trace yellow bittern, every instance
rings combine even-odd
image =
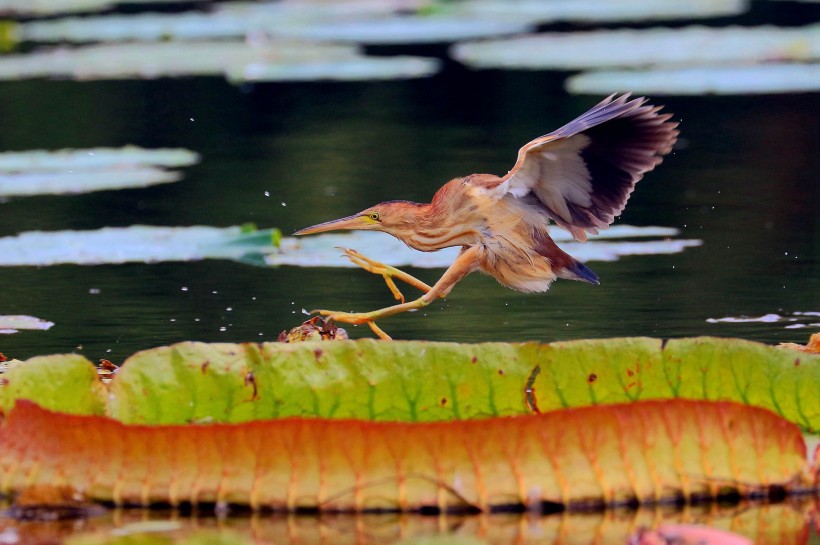
[[[506,175],[474,174],[451,180],[437,191],[429,204],[401,201],[387,201],[368,208],[354,215],[301,229],[294,235],[303,235],[335,230],[376,230],[391,234],[412,248],[423,251],[433,251],[452,246],[461,246],[460,255],[432,287],[399,270],[371,260],[352,250],[344,250],[350,259],[367,270],[382,275],[393,293],[402,303],[371,312],[353,313],[323,310],[315,311],[338,322],[369,325],[379,337],[390,339],[374,322],[379,319],[425,307],[437,298],[446,296],[458,281],[470,273],[479,270],[497,279],[501,284],[523,292],[544,292],[557,277],[599,284],[598,277],[587,267],[560,249],[549,236],[547,225],[550,219],[581,241],[607,227],[622,211],[637,182],[670,152],[677,138],[677,123],[670,121],[672,114],[658,112],[662,108],[648,105],[645,98],[630,99],[628,94],[616,98],[612,95],[560,129],[531,141],[519,150],[516,163]],[[426,292],[420,298],[406,303],[394,283],[393,276]]]

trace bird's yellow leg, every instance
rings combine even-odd
[[[353,324],[363,324],[367,323],[380,338],[389,340],[390,338],[374,321],[408,311],[414,311],[425,307],[439,297],[444,297],[451,291],[455,284],[468,274],[478,269],[477,251],[476,247],[471,247],[461,253],[454,263],[450,266],[441,278],[421,297],[413,301],[397,304],[374,311],[359,313],[342,312],[327,310],[316,310],[312,311],[338,322]]]
[[[355,264],[367,271],[382,276],[395,299],[404,304],[405,298],[392,279],[396,278],[426,293],[430,291],[432,287],[420,280],[401,270],[374,260],[367,257],[355,250],[346,248],[340,248],[348,259]]]

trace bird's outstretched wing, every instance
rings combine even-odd
[[[659,114],[660,107],[648,105],[645,98],[630,99],[628,94],[616,98],[613,94],[576,119],[555,131],[531,141],[519,150],[516,164],[508,174],[486,189],[500,198],[504,193],[520,197],[534,196],[546,208],[545,212],[560,226],[570,231],[575,239],[585,241],[588,233],[596,234],[599,229],[606,228],[623,209],[635,185],[645,173],[653,169],[671,149],[677,138],[677,123],[670,121],[671,114]]]

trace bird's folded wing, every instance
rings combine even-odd
[[[558,225],[567,229],[578,240],[586,240],[587,233],[596,234],[599,229],[606,228],[623,209],[635,185],[643,175],[661,162],[664,155],[670,152],[678,134],[677,123],[669,121],[671,114],[659,114],[660,107],[648,106],[645,98],[629,99],[629,94],[616,98],[612,95],[576,119],[556,131],[533,140],[520,149],[517,161],[512,170],[491,187],[483,188],[499,198],[507,193],[521,198],[534,196],[544,207],[546,212]]]

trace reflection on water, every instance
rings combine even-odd
[[[441,538],[434,543],[483,545],[570,544],[625,545],[629,536],[640,528],[654,528],[663,523],[702,524],[746,536],[758,545],[803,545],[816,542],[817,536],[809,538],[812,504],[808,501],[799,501],[791,504],[688,507],[684,509],[647,509],[590,514],[563,514],[539,517],[530,515],[506,514],[467,516],[367,515],[324,515],[318,518],[310,516],[250,515],[215,518],[205,513],[186,515],[154,511],[120,510],[86,520],[48,523],[34,523],[2,521],[7,528],[0,536],[13,536],[20,545],[42,543],[43,538],[66,540],[71,544],[139,543],[148,538],[153,543],[163,543],[170,536],[178,543],[266,543],[280,545],[343,545],[350,544],[387,545],[397,543],[430,543],[422,538]]]

